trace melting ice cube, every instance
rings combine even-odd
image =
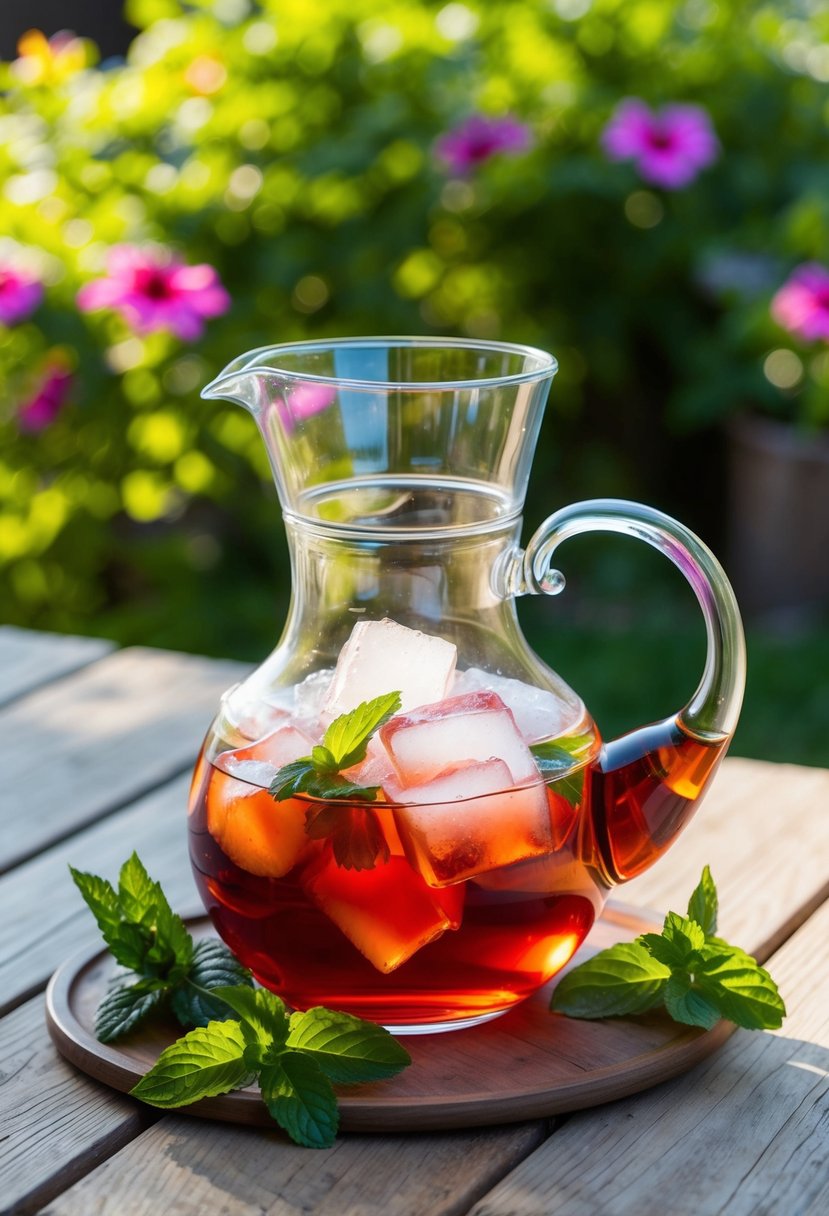
[[[477,691],[491,691],[497,694],[512,713],[521,735],[529,742],[550,738],[563,732],[576,715],[573,705],[563,700],[551,691],[532,686],[516,679],[499,676],[477,668],[471,668],[456,672],[451,691],[453,696]]]
[[[356,624],[339,657],[333,680],[322,707],[323,716],[331,719],[351,710],[361,703],[394,690],[400,690],[403,710],[441,700],[451,684],[457,656],[456,646],[440,638],[407,628],[387,619],[377,621],[361,621]]]
[[[548,853],[554,848],[545,786],[537,784],[515,789],[508,766],[500,759],[464,765],[420,785],[405,787],[386,785],[387,796],[401,804],[394,809],[403,847],[429,885],[440,887],[522,860]]]
[[[359,872],[339,867],[330,852],[326,851],[318,861],[314,861],[302,874],[301,883],[321,909],[363,955],[381,972],[389,973],[404,963],[423,946],[439,937],[448,929],[457,929],[461,922],[464,894],[463,887],[444,892],[430,889],[402,856],[392,856],[387,863]]]
[[[312,673],[294,687],[294,716],[297,720],[310,722],[315,721],[319,718],[323,703],[330,687],[334,672],[334,668],[327,668]]]
[[[508,786],[539,779],[539,772],[532,755],[517,728],[512,714],[498,695],[491,692],[478,692],[448,698],[435,704],[421,706],[410,713],[397,715],[381,728],[379,735],[390,756],[401,784],[407,786],[424,783],[467,761],[502,760],[509,770]]]

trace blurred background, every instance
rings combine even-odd
[[[291,584],[284,535],[262,443],[244,410],[198,399],[199,388],[235,354],[272,342],[346,334],[441,333],[530,343],[554,351],[560,362],[531,478],[526,534],[561,504],[596,495],[639,498],[683,519],[720,555],[739,592],[749,633],[749,686],[735,754],[829,765],[829,11],[820,0],[498,0],[314,0],[30,0],[0,11],[0,620],[24,626],[259,661],[277,642]],[[675,711],[697,684],[704,652],[702,623],[690,589],[659,555],[620,539],[574,540],[561,555],[569,589],[555,601],[521,603],[529,641],[582,695],[608,736]]]

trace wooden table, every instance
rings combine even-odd
[[[626,901],[663,910],[682,906],[707,861],[720,889],[722,934],[767,960],[788,1004],[789,1016],[778,1034],[737,1031],[717,1052],[684,1076],[631,1098],[553,1120],[417,1135],[345,1135],[327,1152],[297,1148],[280,1133],[156,1113],[84,1076],[59,1057],[45,1029],[43,992],[50,974],[67,956],[96,941],[94,926],[67,874],[68,863],[112,877],[133,846],[179,908],[196,904],[184,845],[184,801],[193,755],[221,692],[244,671],[236,664],[146,649],[113,650],[108,643],[0,629],[0,1014],[0,1209],[5,1213],[44,1211],[56,1216],[329,1214],[333,1216],[437,1216],[648,1215],[788,1216],[829,1212],[829,771],[737,759],[727,760],[713,790],[678,848],[649,873],[623,889]]]

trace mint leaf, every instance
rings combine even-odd
[[[327,1148],[333,1144],[339,1123],[339,1114],[335,1095],[330,1082],[313,1059],[302,1052],[288,1051],[262,1067],[259,1080],[263,1099],[271,1115],[296,1143],[313,1148]]]
[[[76,886],[92,913],[105,940],[109,945],[109,937],[117,928],[121,918],[118,897],[110,882],[97,876],[80,871],[70,866],[70,874]]]
[[[335,860],[340,867],[359,871],[374,868],[379,860],[383,865],[389,860],[390,852],[376,812],[364,806],[352,807],[345,803],[326,803],[318,807],[310,807],[306,813],[306,832],[311,839],[330,839]]]
[[[101,1002],[96,1013],[95,1028],[97,1038],[104,1043],[110,1042],[136,1028],[152,1012],[160,1007],[165,997],[164,987],[149,981],[141,981],[130,986],[121,981],[112,986]]]
[[[121,867],[119,877],[118,902],[122,917],[132,923],[141,924],[145,917],[153,918],[160,901],[167,902],[161,891],[160,886],[151,879],[135,851]]]
[[[322,1007],[316,1007],[307,1011],[292,1014],[286,1046],[310,1055],[330,1081],[342,1083],[356,1083],[384,1079],[395,1075],[412,1062],[409,1053],[384,1028],[345,1013],[336,1012]]]
[[[716,933],[718,912],[718,900],[716,888],[709,868],[706,864],[703,870],[700,882],[693,892],[689,901],[687,913],[689,919],[693,920],[700,926],[707,937]]]
[[[673,969],[686,970],[692,968],[696,960],[696,954],[705,943],[705,933],[698,924],[670,911],[666,917],[661,934],[646,934],[637,939],[658,961]]]
[[[785,1005],[770,974],[745,952],[726,944],[708,942],[702,950],[702,962],[695,976],[697,988],[719,1011],[722,1016],[747,1029],[778,1029],[786,1013]]]
[[[176,1108],[206,1097],[226,1093],[247,1083],[253,1078],[245,1059],[246,1040],[237,1021],[223,1021],[196,1028],[164,1050],[154,1065],[129,1093],[152,1105],[164,1108]]]
[[[353,710],[340,716],[329,725],[323,738],[323,745],[333,757],[337,769],[348,768],[364,759],[368,742],[374,732],[387,722],[401,708],[401,693],[395,691],[361,703]]]
[[[708,865],[689,901],[687,918],[671,911],[665,918],[662,934],[644,934],[633,943],[614,946],[573,970],[560,981],[553,995],[551,1009],[577,1017],[603,1017],[615,1014],[640,1012],[661,1002],[674,1021],[710,1030],[721,1017],[747,1029],[777,1029],[787,1013],[773,978],[750,955],[715,936],[719,900]]]
[[[659,1003],[670,974],[669,968],[658,961],[638,942],[619,944],[604,950],[572,970],[559,981],[552,995],[551,1010],[574,1017],[593,1018],[628,1015],[647,1011]]]
[[[289,1020],[284,1002],[275,994],[266,989],[253,989],[234,987],[220,989],[218,994],[237,1015],[243,1023],[254,1031],[257,1039],[261,1045],[268,1048],[275,1043],[279,1047],[284,1046],[289,1030]]]
[[[242,985],[252,990],[253,982],[249,972],[236,958],[224,943],[214,938],[208,938],[196,943],[192,953],[192,964],[184,978],[171,994],[170,1005],[179,1022],[185,1026],[206,1026],[210,1021],[227,1019],[232,1016],[233,1008],[212,991],[220,987]]]
[[[674,1021],[708,1030],[712,1028],[720,1019],[720,1012],[693,983],[692,977],[681,974],[671,976],[664,990],[663,997],[666,1010]]]
[[[268,793],[278,802],[299,794],[304,794],[321,800],[328,799],[373,801],[376,797],[379,787],[375,786],[368,787],[358,785],[341,776],[336,772],[316,768],[311,758],[297,760],[282,767],[270,785]]]

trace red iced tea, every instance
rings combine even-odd
[[[356,869],[337,863],[334,839],[305,839],[290,869],[278,876],[252,873],[238,864],[248,841],[256,869],[266,869],[263,849],[274,846],[277,871],[296,845],[296,829],[311,804],[295,798],[278,804],[266,792],[238,781],[236,815],[251,819],[226,843],[237,854],[234,862],[208,828],[228,774],[204,762],[194,787],[190,820],[190,850],[199,891],[220,935],[260,981],[298,1009],[323,1004],[395,1027],[459,1025],[505,1010],[532,993],[565,964],[586,936],[605,895],[593,858],[586,855],[571,786],[566,800],[552,788],[538,790],[549,806],[551,852],[441,886],[429,886],[404,853],[391,808],[353,805],[336,808],[352,822],[370,815],[386,847],[370,868]],[[512,852],[508,818],[500,828],[506,855]],[[474,798],[466,806],[474,814]]]

